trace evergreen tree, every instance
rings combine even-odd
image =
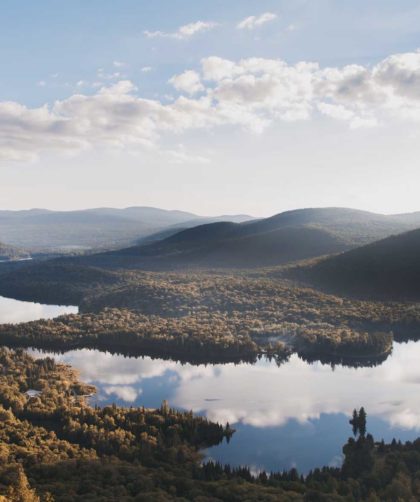
[[[356,437],[357,434],[359,429],[359,423],[358,414],[356,409],[354,409],[352,419],[349,420],[349,422],[352,426],[352,430],[355,437]]]
[[[360,434],[363,438],[366,434],[366,429],[367,415],[363,407],[361,407],[359,412],[358,419],[358,426]]]

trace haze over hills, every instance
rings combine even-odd
[[[240,223],[222,222],[196,226],[147,245],[141,245],[84,258],[85,262],[100,266],[154,268],[189,267],[237,267],[242,268],[274,265],[348,250],[390,235],[403,232],[416,226],[420,226],[420,213],[409,215],[388,216],[345,208],[321,208],[288,211],[269,218]]]
[[[186,228],[205,222],[227,219],[234,221],[244,221],[253,217],[245,215],[202,217],[188,212],[172,210],[167,210],[150,207],[130,207],[125,209],[101,208],[72,211],[53,211],[42,209],[36,209],[21,211],[0,211],[0,238],[9,245],[27,248],[33,250],[60,250],[109,249],[135,244],[139,239],[176,225]]]
[[[242,223],[254,221],[260,221],[260,219],[245,215],[237,214],[239,215],[225,215],[213,217],[200,217],[198,221],[197,218],[173,225],[160,231],[141,238],[136,244],[141,245],[153,243],[164,240],[170,237],[186,230],[192,229],[199,226],[205,226],[217,223]]]
[[[15,212],[0,212],[0,227],[20,235],[21,239],[71,249],[77,246],[95,246],[100,252],[68,259],[80,265],[115,268],[142,268],[146,269],[197,268],[251,268],[277,265],[347,251],[394,234],[399,234],[420,226],[420,213],[390,216],[344,208],[310,208],[284,212],[265,219],[246,220],[246,215],[228,217],[241,223],[218,221],[212,223],[198,224],[204,221],[223,219],[225,217],[206,218],[179,211],[167,211],[154,208],[112,209],[106,208],[69,212],[57,212],[42,210]],[[151,227],[159,228],[158,232],[152,232]],[[140,244],[127,246],[127,242]]]
[[[295,271],[296,276],[309,282],[314,285],[335,293],[366,298],[397,300],[420,300],[420,229],[390,237],[327,259],[307,268],[299,269]]]
[[[13,260],[20,259],[24,259],[29,257],[29,254],[25,251],[21,249],[13,247],[13,246],[6,245],[0,242],[0,262],[3,261]]]

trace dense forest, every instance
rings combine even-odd
[[[92,268],[58,266],[42,281],[31,273],[31,268],[24,268],[12,275],[17,281],[9,285],[7,276],[1,284],[0,290],[11,288],[16,297],[21,290],[27,296],[46,301],[54,294],[74,295],[81,310],[81,314],[65,316],[49,321],[37,321],[20,325],[0,325],[0,334],[4,343],[53,349],[83,347],[94,347],[138,354],[171,355],[181,359],[213,362],[244,359],[251,360],[265,352],[282,359],[293,350],[303,354],[315,353],[320,356],[381,356],[391,351],[393,338],[417,337],[420,325],[420,310],[416,304],[382,303],[344,299],[298,286],[279,278],[276,270],[257,273],[175,273],[169,274],[134,271],[108,271]]]
[[[165,401],[159,409],[108,407],[90,407],[86,398],[95,389],[80,382],[72,368],[57,364],[50,358],[35,360],[22,351],[0,350],[0,418],[2,425],[0,432],[0,500],[13,502],[94,501],[110,500],[121,501],[245,501],[249,500],[276,501],[417,500],[420,494],[420,441],[403,444],[394,441],[390,444],[378,443],[367,432],[366,413],[363,409],[354,412],[351,422],[354,435],[343,448],[344,460],[341,468],[324,467],[310,472],[305,479],[294,469],[288,472],[252,474],[249,468],[202,462],[199,449],[229,439],[234,432],[227,424],[223,426],[186,412],[171,409]]]

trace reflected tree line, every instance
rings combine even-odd
[[[84,396],[94,391],[92,387],[81,383],[72,368],[55,363],[52,358],[34,359],[24,352],[0,349],[0,499],[15,502],[109,500],[194,500],[198,501],[285,500],[331,501],[366,500],[417,500],[420,495],[420,440],[404,444],[394,441],[389,444],[377,443],[367,431],[367,415],[363,408],[354,412],[350,422],[354,435],[343,448],[344,460],[341,468],[325,467],[313,470],[305,478],[296,471],[253,473],[249,467],[235,467],[212,462],[202,463],[200,449],[230,438],[235,431],[228,425],[215,424],[190,412],[175,411],[165,401],[159,409],[146,409],[142,407],[123,408],[118,406],[92,407],[87,404]],[[27,390],[38,390],[38,395],[29,395]]]
[[[166,357],[192,363],[254,362],[259,355],[266,355],[282,362],[293,352],[298,352],[302,357],[334,363],[369,365],[382,361],[391,353],[394,336],[416,336],[420,327],[420,311],[418,306],[406,304],[392,304],[344,299],[293,285],[275,276],[241,273],[170,273],[166,274],[134,271],[112,271],[63,265],[58,262],[22,268],[11,274],[2,276],[0,291],[18,298],[33,299],[55,303],[77,301],[82,310],[81,314],[64,316],[50,321],[38,321],[15,326],[0,325],[0,338],[4,344],[42,348],[49,350],[84,348],[96,348],[129,355],[147,355],[155,357]]]

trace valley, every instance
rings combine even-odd
[[[383,461],[417,454],[417,415],[412,359],[419,352],[420,308],[414,297],[403,297],[397,287],[391,301],[370,295],[346,295],[346,280],[341,291],[321,282],[321,272],[349,257],[365,257],[370,249],[401,241],[401,246],[393,245],[404,256],[399,263],[380,252],[382,273],[392,278],[394,264],[410,264],[404,254],[408,248],[416,255],[416,231],[358,247],[355,242],[373,239],[374,232],[362,235],[361,214],[335,210],[293,214],[295,226],[289,226],[291,215],[247,223],[215,223],[181,231],[162,240],[120,250],[0,263],[0,336],[3,373],[19,386],[0,393],[7,434],[3,434],[3,468],[0,472],[0,494],[6,478],[9,492],[26,490],[33,497],[50,495],[61,500],[84,500],[77,481],[81,466],[90,476],[82,483],[98,496],[112,489],[103,479],[104,469],[114,477],[112,496],[144,500],[216,496],[220,500],[241,500],[245,489],[252,500],[307,500],[314,491],[328,498],[329,486],[334,485],[335,500],[347,500],[356,478],[360,496],[391,493],[396,474],[381,477],[374,490],[357,469],[360,464],[375,477]],[[370,435],[348,440],[348,417],[353,409],[368,405]],[[67,471],[66,492],[53,479],[62,477]],[[25,438],[25,450],[17,449],[16,434]],[[29,459],[36,453],[43,467],[37,469]],[[21,400],[28,390],[38,391],[35,396]],[[43,449],[39,452],[35,438],[42,437]],[[404,447],[391,440],[407,441]],[[410,480],[412,494],[418,493]]]

